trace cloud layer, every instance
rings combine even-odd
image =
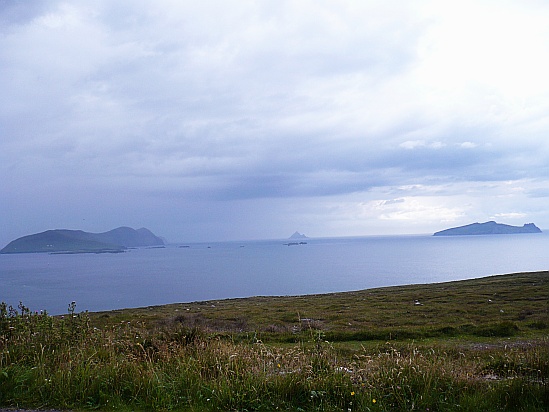
[[[316,236],[429,232],[446,226],[495,218],[516,224],[531,221],[549,228],[549,214],[545,210],[549,169],[549,82],[545,79],[549,69],[549,7],[541,2],[464,1],[459,3],[420,1],[405,6],[400,2],[310,1],[224,2],[220,1],[94,2],[52,0],[38,4],[0,1],[0,172],[2,243],[31,232],[62,227],[102,231],[120,225],[145,226],[173,240],[234,239],[282,237],[297,230]]]

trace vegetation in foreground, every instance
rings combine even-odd
[[[238,299],[215,302],[203,302],[100,313],[76,313],[74,304],[69,305],[68,315],[57,317],[33,312],[22,305],[17,309],[0,305],[0,406],[85,410],[202,411],[218,410],[389,411],[399,410],[460,411],[545,411],[549,409],[549,272],[538,272],[493,277],[461,282],[389,288],[315,296]]]

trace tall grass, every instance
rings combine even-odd
[[[175,410],[202,411],[227,410],[382,411],[435,410],[454,411],[543,411],[549,409],[549,341],[545,338],[528,341],[509,341],[508,346],[492,341],[488,344],[456,342],[415,343],[406,341],[382,342],[351,348],[327,342],[321,331],[311,329],[300,342],[289,344],[266,343],[251,335],[234,339],[232,335],[209,334],[198,328],[174,323],[152,328],[139,322],[121,322],[98,329],[92,326],[88,313],[75,313],[75,305],[70,305],[66,317],[52,317],[45,313],[34,313],[22,305],[17,310],[2,304],[0,308],[0,406],[75,409],[164,411]]]

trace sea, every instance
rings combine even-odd
[[[33,311],[44,310],[51,314],[67,314],[69,304],[76,301],[76,311],[100,311],[199,301],[213,301],[238,297],[304,295],[358,290],[400,285],[446,282],[510,273],[549,270],[549,233],[536,234],[437,237],[426,235],[302,239],[297,241],[289,240],[275,240],[170,244],[163,248],[143,248],[131,249],[124,253],[80,254],[53,254],[41,253],[0,255],[0,301],[17,308],[20,302]]]

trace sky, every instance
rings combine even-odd
[[[541,0],[408,1],[328,0],[226,0],[44,1],[0,0],[0,247],[23,235],[61,228],[103,232],[121,226],[146,227],[171,242],[264,239],[283,239],[298,231],[310,237],[422,234],[460,225],[491,220],[516,226],[531,222],[543,229],[549,227],[549,2]]]

